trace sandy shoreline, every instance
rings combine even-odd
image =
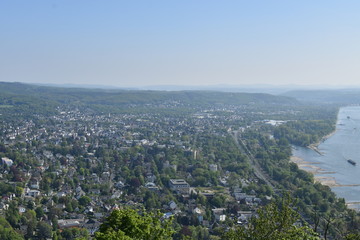
[[[320,141],[316,143],[311,144],[307,147],[313,150],[319,154],[322,155],[324,154],[318,149],[318,147],[321,143],[325,141],[331,137],[335,134],[337,130],[335,129],[334,131],[327,135],[323,137],[322,137]]]
[[[336,182],[335,178],[330,176],[320,176],[318,175],[325,174],[330,174],[335,172],[330,172],[323,169],[316,165],[320,163],[312,162],[308,162],[301,158],[296,156],[292,156],[289,161],[296,163],[300,169],[313,174],[315,182],[319,182],[324,185],[331,187],[339,187],[348,186],[346,185],[342,185]]]
[[[298,165],[299,169],[301,169],[314,175],[314,182],[318,182],[331,188],[340,187],[351,187],[356,186],[357,188],[360,184],[341,184],[338,182],[336,180],[333,173],[337,172],[330,172],[325,170],[321,168],[320,162],[315,162],[305,161],[302,157],[292,156],[290,160]],[[331,137],[337,132],[337,127],[333,132],[321,138],[319,142],[309,145],[308,148],[314,151],[320,155],[324,155],[324,153],[320,151],[321,150],[317,147]],[[360,212],[360,201],[346,201],[346,205],[350,208]]]
[[[330,187],[335,187],[344,186],[337,183],[334,177],[324,176],[317,176],[320,174],[325,174],[334,173],[326,171],[318,166],[315,166],[320,163],[312,162],[308,162],[301,158],[296,156],[292,156],[289,161],[296,163],[300,169],[313,174],[315,182],[319,182],[324,185],[326,185]]]
[[[295,156],[291,156],[289,161],[296,163],[300,169],[313,174],[315,182],[319,182],[324,185],[331,187],[335,187],[356,186],[360,186],[360,185],[346,185],[340,184],[336,181],[334,177],[330,176],[321,176],[321,174],[327,174],[336,173],[334,172],[330,172],[323,169],[316,165],[320,164],[316,162],[309,162],[299,157]],[[318,146],[336,133],[336,130],[331,133],[323,137],[319,142],[309,145],[308,147],[316,152],[321,155],[323,155],[323,154],[318,148]]]
[[[315,182],[319,182],[324,185],[331,187],[339,187],[356,186],[360,186],[360,184],[340,184],[336,181],[334,177],[330,176],[321,176],[321,174],[331,174],[336,172],[330,172],[323,169],[316,165],[320,164],[316,162],[309,162],[299,157],[295,156],[291,156],[290,161],[296,163],[300,169],[313,174]]]

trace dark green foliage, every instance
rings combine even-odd
[[[2,217],[0,217],[0,239],[3,240],[20,240],[24,239],[21,235],[17,233],[7,221]]]
[[[3,195],[9,194],[14,192],[14,188],[13,186],[9,184],[4,182],[0,182],[0,193],[1,197]]]
[[[91,201],[91,199],[87,196],[83,196],[79,198],[78,203],[82,206],[87,206]]]
[[[307,146],[311,144],[319,141],[323,136],[327,135],[335,130],[335,125],[333,120],[309,120],[305,121],[291,121],[284,124],[275,129],[274,133],[274,137],[282,141],[286,140],[295,145],[302,146]]]
[[[10,224],[13,228],[17,228],[19,226],[20,216],[19,211],[17,205],[18,204],[14,201],[12,201],[11,203],[10,201],[9,208],[7,210],[5,215],[6,219]]]
[[[52,227],[48,224],[44,222],[39,222],[37,226],[38,229],[37,234],[38,238],[40,239],[44,239],[51,238],[52,234]]]
[[[297,226],[296,223],[300,219],[300,215],[293,208],[293,202],[288,194],[278,202],[273,202],[258,210],[258,217],[253,217],[247,227],[238,226],[224,234],[224,239],[235,240],[239,239],[244,240],[248,239],[251,240],[266,240],[270,239],[275,240],[291,239],[295,240],[312,239],[314,240],[319,238],[313,230],[307,226]]]
[[[89,238],[88,233],[86,229],[78,228],[65,228],[67,229],[63,229],[60,234],[56,234],[59,235],[59,239],[66,240],[88,240]]]
[[[136,210],[130,209],[124,209],[120,210],[114,210],[111,214],[100,227],[99,231],[95,233],[95,240],[107,240],[144,239],[153,240],[171,239],[173,232],[171,225],[172,220],[166,219],[162,219],[160,213],[150,213],[143,210],[139,214]]]

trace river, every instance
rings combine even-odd
[[[349,106],[340,109],[337,120],[336,131],[331,137],[327,139],[318,146],[318,149],[321,154],[311,149],[302,147],[293,147],[293,160],[297,162],[300,168],[313,173],[316,179],[326,185],[330,186],[337,196],[345,199],[349,207],[360,210],[360,106]],[[352,165],[346,160],[351,159],[357,163],[356,165]]]

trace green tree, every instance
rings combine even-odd
[[[23,237],[15,231],[9,223],[2,217],[0,217],[0,239],[3,240],[23,240]]]
[[[89,239],[88,233],[86,229],[78,228],[66,228],[68,229],[63,229],[61,233],[61,236],[63,240],[75,240],[73,239],[80,240],[85,240]]]
[[[292,208],[293,201],[291,200],[289,195],[287,195],[279,201],[271,203],[258,210],[258,217],[253,217],[250,222],[247,228],[240,226],[238,226],[224,234],[224,238],[231,240],[239,239],[264,240],[271,239],[275,240],[292,239],[298,240],[309,239],[316,240],[314,239],[319,239],[316,233],[312,229],[307,226],[296,226],[295,224],[299,218],[299,214]]]
[[[91,198],[90,198],[87,196],[84,196],[80,197],[79,201],[78,201],[81,206],[86,206],[91,202]]]
[[[95,240],[117,240],[140,239],[155,239],[159,240],[166,239],[171,239],[173,232],[171,226],[172,220],[168,219],[162,219],[160,213],[149,213],[144,210],[139,213],[132,209],[124,209],[120,210],[114,210],[111,214],[106,220],[100,227],[99,231],[95,233]]]
[[[10,223],[12,227],[18,227],[18,224],[20,220],[20,216],[19,211],[17,205],[13,200],[12,202],[10,202],[8,210],[6,212],[5,217],[6,215],[6,220]]]
[[[36,214],[36,217],[39,219],[44,216],[44,212],[42,208],[41,207],[37,207],[35,210]]]
[[[38,226],[38,238],[40,239],[44,239],[51,238],[52,234],[52,227],[48,224],[44,222],[39,222],[37,228]]]
[[[15,191],[16,196],[19,197],[21,196],[24,190],[22,187],[16,186]]]
[[[27,227],[26,238],[32,238],[36,229],[37,223],[36,214],[34,210],[27,210],[22,216],[22,217],[25,221],[24,222],[26,223]]]
[[[347,235],[346,234],[345,239],[348,240],[359,240],[360,238],[360,234],[358,233],[351,233]]]

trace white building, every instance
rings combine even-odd
[[[1,160],[2,158],[2,164],[4,164],[10,167],[13,165],[13,160],[10,159],[6,157],[2,157]]]

